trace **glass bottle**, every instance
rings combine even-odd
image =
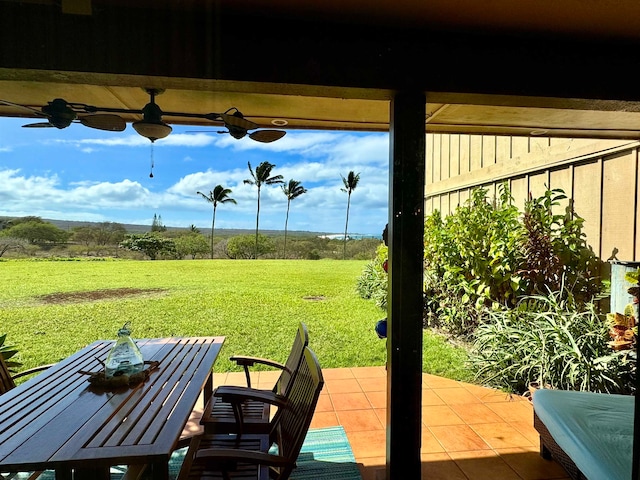
[[[105,376],[108,378],[125,374],[130,375],[142,371],[143,367],[143,359],[142,354],[130,335],[129,323],[127,322],[118,332],[118,337],[116,342],[108,354],[105,365]]]

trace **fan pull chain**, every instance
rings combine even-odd
[[[154,163],[154,144],[152,141],[151,145],[150,156],[150,172],[149,177],[152,178],[154,177],[153,173]]]

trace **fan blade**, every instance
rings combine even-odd
[[[10,106],[21,108],[28,110],[42,117],[47,117],[48,115],[44,113],[40,110],[30,107],[24,105],[18,104],[4,100],[0,100],[0,103]]]
[[[259,127],[256,123],[250,121],[240,116],[234,115],[230,115],[226,113],[222,113],[218,115],[222,118],[222,119],[226,125],[228,125],[246,130],[251,130],[255,129]]]
[[[120,116],[112,114],[98,114],[94,115],[91,115],[80,117],[79,120],[85,126],[102,130],[113,131],[123,131],[126,127],[126,122]]]
[[[40,123],[35,123],[23,125],[22,127],[25,128],[45,128],[54,127],[54,125],[48,122],[38,122]]]
[[[249,134],[249,137],[254,140],[264,143],[269,143],[278,140],[284,136],[287,132],[280,130],[259,130]]]

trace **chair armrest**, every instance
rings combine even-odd
[[[251,387],[251,382],[249,368],[256,364],[260,364],[277,368],[281,370],[285,370],[286,366],[278,362],[268,359],[257,357],[252,357],[246,356],[236,355],[231,357],[230,356],[230,360],[236,362],[237,365],[242,366],[244,370],[247,383],[247,387]]]
[[[49,368],[55,364],[50,364],[48,365],[44,365],[36,367],[23,371],[20,372],[12,376],[13,379],[19,378],[25,376],[42,371],[43,371]]]
[[[213,394],[216,397],[220,397],[223,402],[230,403],[241,403],[248,400],[253,400],[274,405],[280,408],[286,405],[287,401],[286,397],[275,393],[270,390],[264,390],[244,387],[230,386],[223,385],[217,388]]]
[[[283,370],[285,369],[285,365],[275,361],[268,359],[258,357],[254,357],[242,356],[237,355],[230,357],[230,360],[236,362],[240,366],[254,366],[254,364],[260,364],[269,366],[277,368]]]

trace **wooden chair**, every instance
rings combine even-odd
[[[284,365],[274,361],[262,358],[242,356],[235,356],[230,359],[244,368],[247,383],[247,387],[227,386],[221,386],[216,388],[211,399],[205,407],[200,423],[204,426],[205,433],[235,433],[239,435],[246,433],[268,433],[270,428],[271,405],[277,405],[277,396],[286,397],[304,356],[304,348],[309,344],[308,329],[301,321],[288,359]],[[272,390],[262,390],[251,388],[250,368],[257,364],[266,365],[280,369],[281,373]]]
[[[271,434],[248,434],[239,439],[236,435],[222,434],[203,434],[192,439],[177,480],[216,479],[232,480],[265,479],[287,480],[294,468],[310,424],[324,383],[320,366],[314,353],[309,347],[305,347],[302,362],[293,381],[287,397],[277,397],[278,415],[273,418]],[[273,450],[274,445],[278,450]]]
[[[45,370],[52,365],[45,365],[26,370],[14,375],[11,374],[7,365],[1,354],[0,357],[0,395],[3,394],[12,389],[16,387],[15,379]]]
[[[2,355],[0,355],[0,395],[1,395],[16,387],[15,379],[45,370],[52,365],[45,365],[26,370],[13,375],[9,371],[9,369]],[[29,480],[36,480],[42,473],[40,470],[35,472],[30,472],[27,477],[25,477],[24,471],[21,478],[26,478]],[[9,473],[7,478],[9,479],[13,478],[13,474]]]

